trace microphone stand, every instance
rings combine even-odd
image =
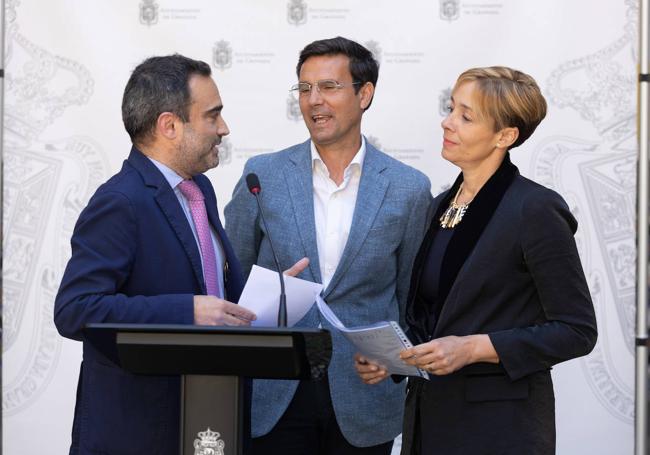
[[[257,202],[258,207],[262,222],[267,233],[267,235],[274,260],[279,275],[281,288],[277,322],[279,327],[287,327],[287,311],[286,302],[285,285],[281,268],[274,248],[271,239],[270,232],[267,226],[259,199],[259,190],[253,193]]]

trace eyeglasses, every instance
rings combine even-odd
[[[335,80],[321,80],[313,84],[305,82],[301,82],[292,86],[290,91],[296,92],[301,96],[306,96],[310,94],[313,86],[315,86],[320,94],[324,95],[333,94],[336,90],[341,89],[348,86],[352,86],[361,84],[361,82],[346,83],[344,84],[339,82]]]

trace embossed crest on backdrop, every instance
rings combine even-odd
[[[52,54],[27,39],[20,33],[17,21],[17,0],[10,0],[5,3],[7,23],[5,100],[3,242],[3,389],[2,404],[4,417],[21,412],[31,405],[47,388],[57,367],[62,340],[53,324],[53,300],[70,252],[69,241],[75,220],[92,191],[105,176],[107,167],[100,147],[88,138],[70,137],[44,142],[39,138],[70,106],[86,104],[93,91],[93,80],[87,70],[76,62]]]
[[[380,45],[378,41],[372,40],[371,40],[366,42],[365,41],[364,45],[372,54],[375,60],[379,63],[381,63],[382,59],[382,50]]]
[[[377,137],[372,135],[367,135],[366,138],[367,142],[377,149],[382,151],[382,147],[381,143]]]
[[[230,164],[232,160],[232,155],[233,147],[231,142],[229,138],[223,137],[221,143],[218,147],[219,152],[218,155],[219,162],[219,166],[222,166]]]
[[[142,0],[139,6],[139,19],[141,24],[149,26],[153,25],[158,23],[159,11],[159,6],[155,0]]]
[[[634,383],[626,383],[619,371],[626,370],[620,366],[633,361],[635,314],[635,221],[636,163],[635,60],[637,41],[637,6],[635,1],[627,0],[628,18],[622,36],[611,44],[593,54],[564,63],[551,73],[546,91],[550,103],[558,107],[573,109],[598,132],[596,137],[549,137],[536,148],[532,165],[534,177],[538,182],[555,189],[565,196],[580,224],[577,240],[598,317],[599,341],[593,353],[581,361],[593,392],[609,413],[629,423],[634,419]],[[610,351],[622,335],[630,354],[627,359]],[[581,181],[574,179],[577,165]],[[604,269],[600,268],[597,256],[601,259]],[[613,315],[617,320],[607,323]]]
[[[302,119],[302,115],[300,110],[299,101],[297,97],[294,93],[290,93],[287,98],[286,105],[286,113],[287,119],[298,122]]]
[[[365,135],[366,141],[379,150],[391,156],[396,159],[413,166],[417,168],[418,167],[418,163],[422,158],[425,152],[423,148],[407,147],[402,146],[398,148],[394,147],[388,147],[382,146],[382,142],[380,138],[374,135]]]
[[[215,43],[213,47],[213,51],[212,55],[213,59],[213,66],[220,70],[224,70],[230,68],[232,65],[233,56],[232,49],[229,42],[224,40],[220,40]]]
[[[307,3],[303,0],[290,0],[287,4],[287,19],[288,23],[296,26],[305,24],[307,21]]]
[[[452,21],[458,19],[460,16],[460,0],[439,0],[439,15],[441,19],[448,21]]]
[[[439,114],[444,117],[448,115],[451,101],[452,89],[449,87],[440,91],[438,98],[438,104]]]

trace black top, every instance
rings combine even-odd
[[[438,318],[442,309],[444,303],[444,299],[439,298],[439,291],[440,273],[442,262],[448,245],[454,233],[454,228],[438,228],[437,232],[430,247],[422,269],[422,276],[427,278],[419,281],[418,293],[418,297],[429,306],[429,316],[430,320],[427,326],[431,328],[435,327],[435,322]]]

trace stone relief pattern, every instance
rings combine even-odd
[[[6,51],[4,164],[3,253],[4,260],[3,281],[3,353],[6,357],[5,365],[2,402],[4,416],[16,414],[26,409],[45,391],[57,367],[62,340],[53,324],[53,301],[70,252],[69,241],[76,218],[93,191],[106,176],[109,167],[102,148],[86,137],[71,137],[47,142],[40,138],[45,129],[56,122],[69,107],[86,104],[93,92],[93,80],[89,72],[79,63],[54,55],[20,34],[17,11],[20,1],[9,0],[5,2],[6,32]]]
[[[618,352],[612,352],[619,330],[632,357],[634,349],[635,305],[635,228],[636,122],[635,110],[636,76],[635,72],[638,8],[636,0],[625,0],[626,18],[623,35],[612,44],[592,54],[560,65],[550,76],[545,92],[549,102],[557,107],[574,109],[582,119],[592,124],[598,135],[592,138],[549,137],[535,149],[532,167],[534,178],[541,183],[555,189],[566,197],[580,224],[580,228],[576,237],[596,309],[599,329],[599,341],[593,353],[581,360],[588,382],[594,394],[610,414],[631,424],[634,416],[633,377],[620,377],[618,364],[625,361]],[[604,269],[594,260],[597,255],[601,256]]]

